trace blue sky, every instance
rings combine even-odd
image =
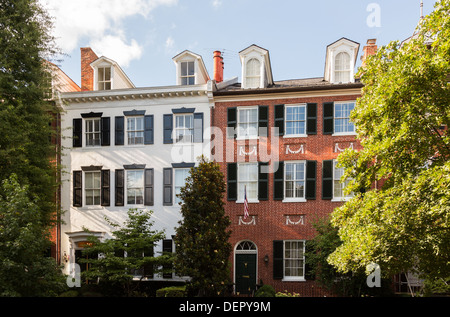
[[[202,56],[211,78],[213,74],[212,58],[214,49],[224,51],[224,78],[240,77],[240,64],[238,52],[252,44],[266,48],[270,53],[274,80],[317,77],[323,76],[326,46],[343,37],[348,38],[361,44],[360,55],[367,39],[376,38],[378,45],[385,45],[394,40],[402,40],[412,35],[420,16],[420,0],[267,0],[55,0],[41,0],[55,20],[55,32],[59,45],[67,55],[59,67],[76,82],[80,84],[80,47],[91,47],[99,56],[104,55],[117,61],[137,87],[175,85],[175,67],[171,57],[186,49]],[[433,11],[435,0],[424,0],[424,15]],[[377,26],[367,22],[368,17],[371,22],[380,22]]]

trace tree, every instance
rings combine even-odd
[[[420,273],[429,278],[445,278],[450,276],[450,235],[449,226],[450,204],[450,137],[448,131],[450,120],[450,87],[449,83],[450,65],[450,0],[443,0],[436,4],[435,11],[421,21],[416,35],[404,43],[392,42],[368,59],[366,65],[360,69],[359,74],[364,85],[362,96],[358,101],[351,118],[355,124],[363,149],[359,152],[347,150],[339,156],[339,163],[347,169],[343,177],[353,178],[347,189],[356,193],[354,198],[333,212],[332,222],[339,230],[339,235],[343,243],[329,258],[329,262],[343,272],[364,268],[371,263],[377,263],[385,275],[409,271]]]
[[[230,222],[229,218],[225,215],[223,196],[225,191],[224,179],[217,163],[208,161],[202,156],[198,168],[192,168],[179,197],[182,199],[181,208],[182,219],[179,223],[180,225],[176,230],[175,242],[176,246],[175,265],[176,271],[181,275],[190,277],[189,289],[191,293],[196,291],[199,296],[225,296],[230,284],[229,259],[232,247],[228,241],[231,233],[228,229]]]
[[[0,196],[0,296],[54,296],[66,289],[65,278],[53,259],[44,255],[49,246],[48,228],[41,219],[37,202],[38,198],[32,196],[27,186],[20,186],[17,177],[13,174],[9,179],[2,182],[2,189],[4,197]]]
[[[113,238],[102,241],[98,237],[94,236],[88,238],[89,243],[83,252],[89,258],[82,261],[89,264],[89,270],[83,273],[83,277],[92,281],[98,281],[98,284],[105,288],[117,287],[122,288],[123,292],[128,296],[132,295],[139,285],[139,283],[133,283],[133,276],[141,276],[140,281],[145,277],[149,278],[153,278],[153,274],[158,272],[164,267],[170,267],[172,263],[171,255],[165,254],[158,256],[154,253],[154,248],[165,236],[164,231],[156,231],[152,230],[153,222],[151,219],[152,211],[133,209],[128,209],[128,218],[123,225],[118,224],[105,217],[107,221],[114,229],[111,234]]]

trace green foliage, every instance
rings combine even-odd
[[[275,297],[276,292],[275,291],[275,290],[271,285],[265,284],[259,288],[258,289],[255,294],[255,297]]]
[[[157,290],[156,293],[156,297],[186,297],[186,286],[172,286],[170,287],[162,288]]]
[[[347,150],[339,156],[339,163],[347,169],[344,177],[353,177],[348,189],[358,193],[361,188],[378,187],[357,195],[353,199],[334,211],[332,222],[339,230],[339,235],[343,243],[328,259],[341,272],[362,270],[372,262],[379,264],[383,275],[388,275],[406,271],[416,271],[432,278],[450,276],[449,256],[450,252],[449,214],[450,184],[450,139],[448,127],[450,123],[450,86],[449,82],[450,66],[450,0],[441,0],[436,5],[436,10],[422,21],[415,36],[405,43],[393,42],[379,49],[376,55],[369,58],[366,65],[358,72],[364,85],[362,96],[351,114],[364,150],[358,151]]]
[[[275,297],[300,297],[300,294],[293,292],[294,293],[290,293],[286,291],[284,292],[277,292],[275,295]]]
[[[153,250],[157,243],[166,237],[164,231],[156,231],[152,230],[153,223],[151,220],[152,211],[133,209],[128,210],[128,218],[124,224],[117,224],[106,218],[111,227],[116,229],[111,232],[113,238],[102,241],[97,237],[92,236],[87,240],[91,243],[83,250],[84,254],[88,255],[88,259],[79,261],[89,263],[90,269],[82,274],[84,278],[93,281],[99,281],[99,284],[104,287],[118,287],[123,289],[125,295],[131,296],[140,284],[132,282],[135,274],[142,276],[141,279],[145,277],[152,278],[154,273],[158,273],[159,267],[172,265],[172,256],[167,254],[161,255],[154,254]]]
[[[225,295],[230,284],[229,267],[229,257],[231,253],[231,246],[228,241],[230,234],[229,230],[230,220],[225,214],[223,198],[225,187],[223,176],[217,163],[207,161],[203,156],[198,167],[191,169],[190,175],[187,179],[185,187],[181,189],[180,199],[182,199],[181,212],[183,218],[180,222],[180,226],[176,230],[176,253],[175,266],[179,276],[190,276],[189,292],[195,292],[201,296],[212,296]]]
[[[49,246],[48,227],[43,224],[39,212],[39,208],[36,203],[36,198],[32,197],[27,186],[22,187],[18,182],[17,177],[13,174],[9,179],[2,182],[2,189],[4,197],[0,196],[0,296],[53,296],[65,289],[65,279],[53,258],[45,257],[45,253]]]

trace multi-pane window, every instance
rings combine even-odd
[[[238,200],[243,202],[244,198],[244,191],[246,191],[247,199],[249,201],[258,199],[258,163],[243,163],[238,165]]]
[[[186,179],[189,175],[190,169],[188,168],[179,168],[175,169],[175,182],[174,187],[175,185],[175,202],[178,206],[178,203],[182,201],[177,195],[181,193],[181,188],[185,186],[186,180]]]
[[[304,241],[292,240],[285,240],[284,243],[284,279],[295,278],[304,278]]]
[[[305,162],[296,162],[294,163],[285,163],[285,198],[305,198]]]
[[[86,205],[100,205],[101,201],[101,175],[100,171],[96,171],[92,172],[85,172],[85,195]]]
[[[258,110],[257,106],[252,108],[238,108],[238,116],[237,133],[238,137],[244,138],[255,137],[258,135]]]
[[[176,115],[175,118],[175,138],[176,142],[189,143],[193,141],[193,128],[194,130],[193,121],[193,115],[191,114],[186,114],[182,115]]]
[[[334,199],[345,198],[353,197],[353,193],[349,193],[347,196],[344,191],[344,190],[350,181],[350,179],[347,179],[343,181],[341,179],[344,174],[345,170],[345,168],[341,167],[337,167],[338,161],[334,159],[333,164],[333,197]]]
[[[85,122],[85,128],[86,146],[99,146],[101,143],[101,134],[100,121],[99,117],[94,119],[86,119]]]
[[[334,107],[334,133],[355,133],[355,128],[353,122],[350,121],[350,115],[355,106],[355,102],[342,102],[340,103],[336,102]]]
[[[195,83],[195,64],[192,60],[192,62],[181,62],[181,84],[184,85],[194,85]]]
[[[128,170],[127,173],[126,183],[127,189],[127,205],[136,205],[144,203],[144,170]]]
[[[129,145],[144,144],[144,117],[128,117],[127,120],[127,137],[128,143]]]
[[[343,52],[336,54],[335,63],[335,82],[340,83],[346,83],[350,82],[350,57],[348,53]]]
[[[111,67],[101,67],[99,68],[98,69],[98,90],[111,90]]]
[[[258,59],[252,58],[247,62],[246,67],[246,87],[249,88],[258,88],[260,85],[260,62]]]
[[[285,122],[286,128],[285,126],[286,135],[304,135],[306,127],[306,105],[298,105],[294,106],[286,106],[286,113]]]

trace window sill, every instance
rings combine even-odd
[[[309,135],[305,134],[294,134],[290,135],[283,135],[283,138],[305,138]]]
[[[354,197],[337,197],[339,198],[334,198],[330,201],[335,202],[345,202],[350,200]]]
[[[237,141],[244,140],[258,140],[259,138],[259,136],[253,136],[249,137],[237,136],[236,139]]]
[[[99,205],[88,205],[90,206],[77,207],[73,207],[76,208],[81,211],[85,211],[98,210],[103,210],[104,208],[103,206]]]
[[[248,202],[249,204],[254,203],[259,203],[259,200],[248,200]],[[244,200],[237,200],[236,203],[239,204],[243,204],[244,202]]]
[[[286,279],[286,277],[282,279],[282,282],[304,282],[307,280],[303,277],[287,277]]]
[[[333,133],[332,136],[355,136],[358,134],[355,132],[347,132],[343,133]]]
[[[291,203],[302,202],[306,202],[308,201],[304,198],[286,198],[281,201],[284,203]]]

